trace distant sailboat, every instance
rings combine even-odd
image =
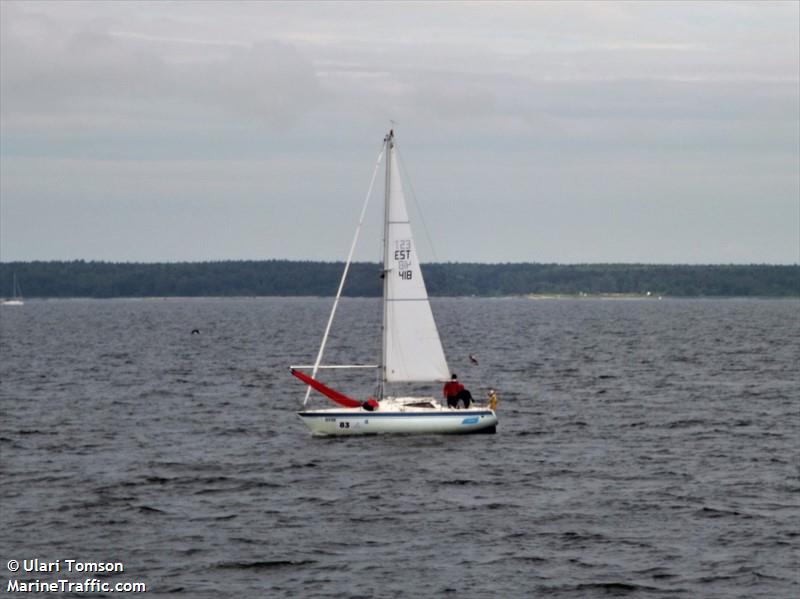
[[[17,281],[16,274],[13,275],[12,292],[12,298],[2,302],[2,305],[9,306],[20,306],[25,305],[22,296],[21,289]]]
[[[304,405],[308,401],[310,389],[315,389],[342,407],[318,409],[304,409],[297,414],[313,433],[319,435],[354,435],[384,433],[494,433],[498,422],[495,411],[487,406],[456,409],[443,405],[435,397],[400,397],[387,394],[389,385],[404,383],[429,383],[437,385],[450,380],[450,373],[429,301],[414,243],[400,175],[393,131],[385,137],[373,180],[385,155],[385,171],[383,266],[383,296],[382,349],[379,365],[320,365],[325,345],[344,284],[366,208],[366,201],[317,357],[315,365],[291,367],[291,373],[308,385]],[[376,398],[359,401],[329,387],[315,378],[318,370],[325,368],[370,368],[380,370],[380,383]],[[310,376],[299,369],[311,369]]]

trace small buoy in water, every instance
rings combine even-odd
[[[192,335],[199,334],[200,334],[200,330],[198,329],[193,329],[191,332]]]

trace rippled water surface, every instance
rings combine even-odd
[[[800,486],[798,479],[800,302],[760,300],[531,300],[439,299],[432,302],[451,365],[477,397],[494,385],[500,392],[498,435],[312,439],[294,412],[304,391],[285,366],[313,361],[331,300],[307,299],[221,299],[27,302],[22,308],[0,307],[0,477],[0,575],[5,592],[8,579],[52,581],[58,575],[6,571],[8,559],[122,561],[126,572],[102,580],[145,581],[149,596],[204,597],[798,597]],[[331,343],[330,361],[376,361],[378,300],[345,299]],[[371,375],[340,374],[328,378],[344,391],[365,397],[372,389]]]

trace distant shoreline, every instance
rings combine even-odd
[[[558,294],[526,294],[522,295],[490,296],[431,296],[430,300],[434,302],[448,299],[469,300],[473,299],[502,301],[507,300],[552,301],[574,300],[585,301],[648,301],[652,302],[667,301],[765,300],[772,301],[800,301],[800,295],[793,296],[657,296],[614,294],[588,294],[580,295]],[[157,302],[165,301],[174,302],[196,300],[245,300],[282,299],[295,300],[314,299],[321,300],[332,299],[334,295],[261,295],[223,296],[125,296],[103,297],[82,296],[66,297],[25,297],[25,303],[65,302],[90,300],[95,301],[124,301]],[[380,300],[378,296],[345,296],[342,300]],[[6,298],[0,297],[0,302]]]
[[[529,297],[533,299],[566,298],[637,299],[691,297],[800,297],[800,265],[690,265],[590,264],[567,265],[531,263],[488,264],[466,263],[434,263],[421,265],[429,297]],[[281,260],[185,263],[122,263],[77,261],[27,262],[0,262],[0,297],[11,297],[14,275],[25,298],[285,297],[333,297],[338,286],[343,267],[342,262],[308,262]],[[381,268],[377,263],[352,263],[343,293],[345,297],[378,297],[382,291]]]

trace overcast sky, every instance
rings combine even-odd
[[[0,7],[0,259],[162,261],[280,258],[342,260],[346,255],[383,135],[394,119],[402,158],[432,244],[420,223],[415,231],[428,260],[498,262],[797,263],[800,259],[800,17],[797,2],[635,2],[425,3],[1,2]],[[378,260],[377,223],[381,210],[379,193],[358,259]]]

